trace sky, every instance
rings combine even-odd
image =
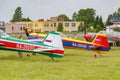
[[[72,16],[74,12],[78,12],[81,9],[94,8],[92,9],[96,10],[96,15],[102,16],[104,22],[105,22],[109,14],[111,14],[116,11],[117,11],[118,8],[120,8],[120,0],[0,0],[0,21],[2,21],[9,22],[12,18],[15,12],[15,10],[17,7],[21,7],[23,15],[23,17],[28,17],[34,21],[37,21],[38,19],[42,19],[46,20],[51,18],[49,17],[55,17],[61,14],[65,14],[66,15],[71,19],[72,19]]]

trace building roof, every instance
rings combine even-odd
[[[110,18],[110,22],[113,22],[111,23],[116,22],[120,22],[120,15],[111,15]]]

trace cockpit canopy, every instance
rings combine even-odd
[[[5,31],[0,30],[0,36],[1,38],[8,37],[10,36],[4,32]]]

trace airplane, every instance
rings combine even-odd
[[[91,40],[91,38],[87,33],[85,36],[86,41],[83,41],[69,38],[65,37],[66,36],[62,37],[62,39],[63,47],[66,48],[75,49],[90,50],[97,52],[100,54],[104,54],[108,53],[110,49],[107,37],[105,36],[107,35],[101,34],[96,34],[96,36],[94,36]],[[40,41],[41,42],[43,38],[43,37],[47,36],[45,34],[31,33],[28,35],[28,38],[29,40],[39,42]],[[88,42],[89,39],[90,42]]]
[[[119,46],[120,44],[120,32],[114,31],[102,31],[104,30],[100,31],[97,33],[88,33],[88,31],[86,35],[89,37],[87,40],[88,41],[94,37],[92,36],[95,36],[97,34],[105,34],[106,35],[108,39],[108,43],[112,46],[116,46],[114,45]]]
[[[53,60],[55,59],[53,58],[62,58],[64,55],[64,49],[62,43],[61,37],[59,33],[53,32],[49,32],[42,42],[40,43],[36,42],[32,42],[20,39],[14,38],[10,36],[1,30],[0,31],[0,50],[8,50],[13,51],[24,52],[28,52],[42,54],[48,56]]]
[[[120,43],[120,32],[114,31],[101,31],[98,33],[105,34],[107,36],[108,40],[114,42],[118,44]]]

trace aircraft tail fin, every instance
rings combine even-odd
[[[56,55],[58,55],[63,56],[64,52],[64,50],[62,42],[61,35],[59,33],[55,32],[49,32],[42,42],[40,43],[43,45],[47,46],[51,48],[53,54],[56,54],[52,56],[52,57]]]
[[[102,45],[106,48],[109,48],[109,45],[108,40],[106,36],[107,35],[101,34],[97,34],[92,42],[93,43]]]
[[[63,46],[60,34],[56,32],[49,32],[45,38],[44,39],[42,43],[42,44],[54,47],[61,49],[63,49]]]

